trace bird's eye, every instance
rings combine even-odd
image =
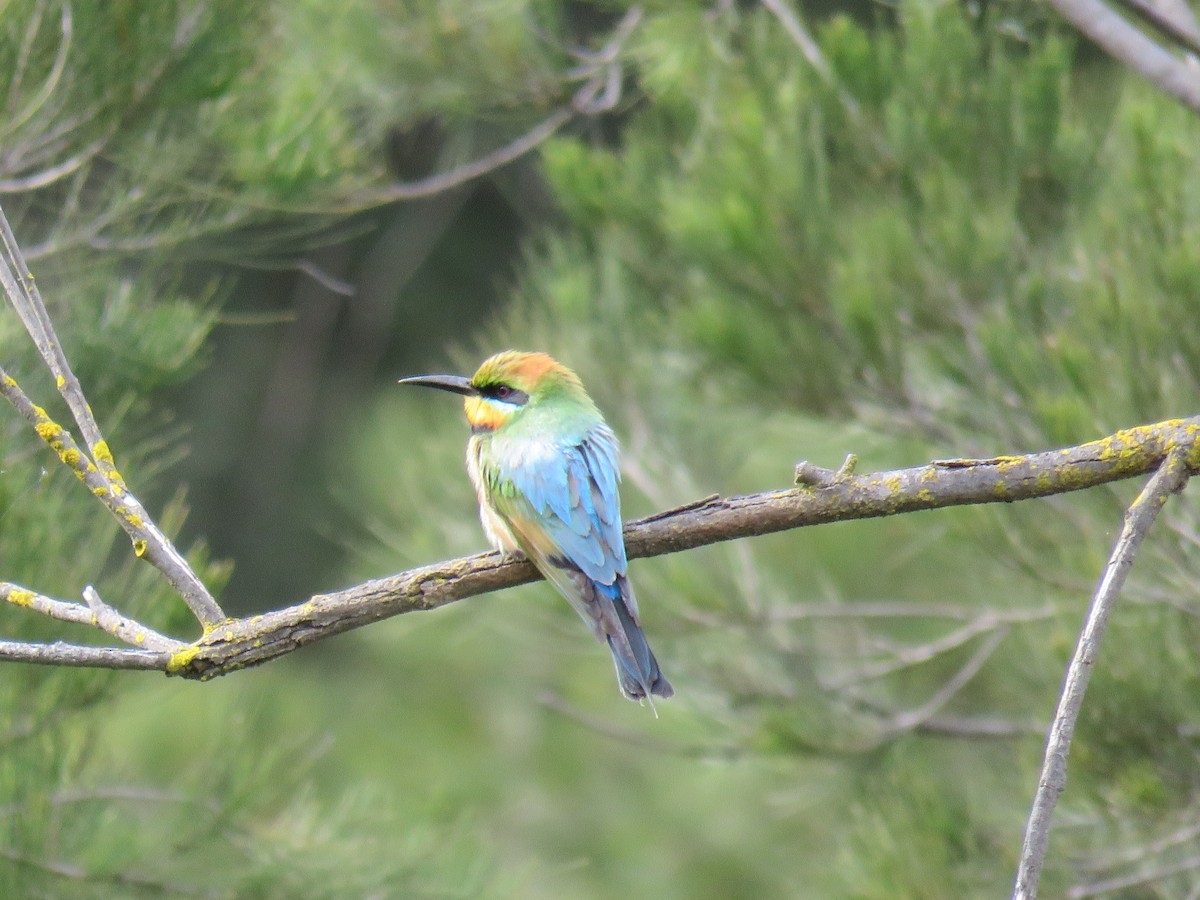
[[[495,397],[500,400],[506,400],[513,393],[512,388],[506,385],[498,385],[495,389]]]

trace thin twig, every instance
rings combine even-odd
[[[1106,848],[1094,854],[1092,858],[1077,864],[1081,870],[1094,872],[1111,870],[1119,866],[1128,866],[1158,855],[1181,844],[1190,843],[1200,836],[1200,823],[1191,822],[1147,843],[1133,846],[1128,845]],[[1193,807],[1189,815],[1195,815]]]
[[[23,258],[22,253],[5,215],[0,209],[0,280],[10,301],[55,379],[57,387],[78,425],[95,463],[106,474],[115,467],[100,429],[89,407],[81,387],[68,362],[57,337],[34,278]]]
[[[0,640],[0,660],[53,666],[164,671],[172,657],[170,652],[78,645],[60,642],[50,644]]]
[[[833,690],[840,690],[849,686],[879,679],[904,669],[926,663],[967,643],[978,636],[998,631],[1007,634],[1010,625],[1041,620],[1051,617],[1056,612],[1052,606],[1037,610],[987,611],[961,627],[934,640],[913,646],[903,645],[890,651],[887,658],[863,665],[854,671],[824,682],[823,686]]]
[[[347,208],[358,209],[400,201],[406,201],[428,197],[460,186],[505,166],[528,153],[543,143],[578,115],[595,115],[610,110],[620,101],[620,83],[619,50],[641,21],[643,14],[641,5],[630,8],[615,28],[611,39],[601,50],[589,56],[586,65],[579,68],[576,74],[587,79],[573,96],[568,104],[556,110],[521,136],[483,157],[417,181],[397,183],[356,195]]]
[[[889,736],[913,730],[931,719],[968,683],[975,677],[1009,634],[1010,628],[1006,626],[997,629],[985,638],[975,652],[953,677],[938,689],[930,699],[917,708],[895,714],[885,728],[885,735]]]
[[[1083,885],[1078,885],[1070,889],[1066,895],[1069,900],[1081,900],[1145,885],[1156,883],[1171,877],[1200,869],[1200,855],[1196,855],[1176,863],[1164,865],[1138,873]]]
[[[148,650],[173,652],[184,646],[183,642],[167,637],[124,616],[103,601],[92,587],[88,586],[83,593],[88,605],[55,599],[8,582],[0,582],[0,601],[6,601],[14,606],[23,607],[61,621],[93,626],[130,645]]]
[[[162,572],[203,625],[209,626],[225,620],[226,616],[190,566],[153,522],[138,501],[129,492],[119,473],[114,468],[107,476],[84,454],[68,431],[49,417],[45,410],[32,402],[15,380],[0,367],[0,395],[9,401],[45,442],[88,488],[93,495],[108,508],[131,539],[135,554],[151,563]]]
[[[1189,476],[1188,454],[1182,447],[1171,452],[1126,512],[1123,527],[1098,586],[1072,660],[1068,668],[1060,700],[1049,732],[1040,779],[1026,829],[1013,896],[1017,900],[1033,900],[1037,895],[1041,871],[1047,847],[1053,811],[1065,787],[1067,756],[1090,676],[1108,620],[1138,550],[1169,496],[1182,489]]]
[[[168,882],[145,876],[125,872],[106,873],[92,872],[78,866],[60,862],[41,860],[23,854],[12,848],[0,847],[0,857],[15,863],[66,879],[85,882],[90,884],[107,883],[128,887],[135,887],[152,890],[161,896],[169,895],[208,896],[209,892],[186,884],[175,882]]]
[[[656,754],[677,756],[683,758],[710,759],[734,759],[743,752],[735,746],[708,746],[701,744],[691,745],[679,744],[654,738],[636,730],[619,726],[602,718],[577,709],[553,692],[543,692],[538,699],[543,706],[576,722],[609,739],[651,751]]]
[[[13,112],[7,119],[5,126],[9,133],[35,117],[45,104],[55,94],[65,70],[71,47],[73,34],[73,15],[70,3],[64,3],[60,18],[60,26],[62,37],[53,65],[41,87],[23,110]],[[23,55],[27,54],[27,48],[32,45],[33,37],[32,33],[27,33]],[[39,20],[35,19],[30,28],[35,29]]]
[[[0,194],[11,193],[25,193],[46,187],[58,180],[71,175],[96,157],[108,142],[110,135],[105,135],[71,157],[56,164],[39,171],[22,176],[0,179]]]
[[[897,601],[878,601],[818,603],[807,603],[791,608],[772,610],[768,616],[771,621],[791,621],[807,619],[865,619],[880,618],[892,620],[906,618],[977,620],[980,614],[972,608],[948,603]]]
[[[845,110],[851,125],[870,138],[878,152],[886,158],[890,158],[891,152],[878,132],[869,126],[856,99],[837,79],[816,41],[804,26],[799,17],[784,0],[761,0],[762,6],[776,18],[821,80],[833,91]]]

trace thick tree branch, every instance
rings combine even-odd
[[[1139,548],[1169,496],[1181,490],[1195,466],[1194,451],[1181,447],[1173,450],[1126,512],[1123,528],[1115,545],[1097,589],[1064,683],[1057,710],[1049,732],[1042,771],[1026,830],[1013,896],[1015,900],[1032,900],[1037,896],[1041,869],[1048,842],[1052,815],[1058,799],[1065,787],[1067,758],[1077,720],[1107,622]]]
[[[1077,491],[1156,471],[1170,455],[1189,472],[1200,468],[1200,416],[1132,428],[1079,446],[1022,456],[940,460],[921,467],[858,475],[850,463],[835,471],[800,463],[795,474],[800,487],[729,498],[714,496],[626,524],[624,532],[630,559],[662,555],[728,540],[820,524],[971,504],[1015,501]],[[271,660],[317,641],[395,615],[439,607],[466,598],[530,582],[540,577],[529,562],[486,553],[424,566],[333,593],[314,596],[304,603],[260,615],[224,621],[206,629],[202,638],[171,653],[113,650],[110,655],[56,645],[0,645],[0,659],[116,668],[157,668],[186,678],[207,679]]]
[[[1200,32],[1195,15],[1184,0],[1121,0],[1122,3],[1172,41],[1192,55],[1200,53]]]
[[[730,498],[714,497],[625,525],[625,538],[630,558],[657,556],[722,541],[825,523],[961,505],[1022,500],[1079,490],[1155,471],[1174,450],[1191,470],[1200,462],[1200,417],[1131,428],[1101,440],[1066,449],[983,460],[946,460],[915,468],[861,475],[800,466],[802,480],[821,480],[820,484]],[[398,614],[435,608],[461,599],[529,582],[539,577],[531,564],[488,553],[426,566],[330,594],[319,595],[299,605],[219,625],[172,658],[168,673],[191,678],[209,678],[272,659],[320,639]]]

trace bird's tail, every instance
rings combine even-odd
[[[608,635],[607,641],[613,656],[619,684],[626,697],[633,700],[640,700],[652,694],[666,699],[674,695],[673,688],[662,674],[657,661],[648,644],[645,634],[630,614],[623,599],[619,598],[612,604],[625,640],[621,641],[616,635]]]

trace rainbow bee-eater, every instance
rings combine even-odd
[[[617,439],[575,373],[546,354],[506,351],[486,359],[473,376],[435,375],[402,378],[399,383],[432,387],[463,395],[466,415],[472,433],[467,446],[467,468],[479,501],[481,522],[491,544],[503,553],[525,555],[564,596],[611,651],[621,691],[630,699],[673,696],[673,689],[663,674],[640,626],[638,608],[628,577],[618,493],[619,472]]]

